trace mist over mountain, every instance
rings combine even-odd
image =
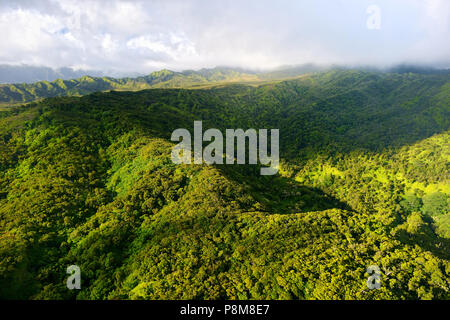
[[[66,80],[78,78],[85,76],[92,76],[96,77],[109,76],[114,77],[137,76],[142,75],[137,72],[128,72],[128,73],[113,71],[87,70],[79,69],[74,69],[69,67],[55,68],[57,69],[43,66],[21,65],[8,65],[4,64],[0,66],[0,83],[31,83],[41,81],[53,81],[57,79],[61,79]]]
[[[40,81],[53,81],[59,78],[66,80],[81,77],[85,75],[98,76],[103,76],[103,72],[99,71],[76,70],[69,68],[64,68],[54,69],[49,67],[24,65],[15,66],[11,65],[0,65],[0,83],[30,83]]]
[[[384,68],[367,66],[321,65],[310,63],[307,64],[282,66],[266,70],[247,68],[220,66],[213,68],[204,68],[197,70],[184,70],[179,72],[185,75],[196,74],[204,76],[213,73],[217,70],[230,70],[241,73],[250,74],[257,74],[266,79],[274,79],[292,77],[307,73],[322,71],[333,69],[356,69],[374,71],[395,72],[399,73],[403,72],[424,73],[446,73],[450,70],[426,65],[402,64]],[[41,81],[53,81],[58,79],[67,80],[79,78],[85,76],[119,78],[144,76],[143,72],[123,72],[111,70],[90,70],[76,69],[69,67],[58,68],[56,69],[50,67],[26,65],[8,65],[4,64],[0,66],[0,83],[6,84],[27,83],[31,83]]]
[[[381,73],[449,74],[449,69],[439,69],[425,66],[405,65],[394,66],[389,68],[363,67],[356,69],[349,66],[323,66],[312,64],[305,64],[296,66],[285,66],[266,71],[227,67],[205,68],[198,70],[187,70],[178,72],[165,69],[153,72],[147,75],[134,77],[126,77],[96,76],[84,75],[78,78],[70,78],[79,74],[96,74],[96,72],[80,71],[74,71],[69,68],[54,70],[46,68],[40,68],[26,67],[18,68],[19,72],[16,78],[26,71],[30,74],[34,70],[33,76],[46,75],[51,74],[55,76],[63,74],[70,79],[64,80],[63,76],[53,81],[46,80],[29,83],[0,84],[0,106],[6,106],[30,102],[49,97],[64,96],[77,96],[99,91],[120,90],[139,90],[153,88],[202,88],[221,84],[234,83],[251,83],[259,84],[265,82],[286,80],[308,74],[333,70],[357,70]],[[11,71],[11,77],[16,69],[4,68]]]

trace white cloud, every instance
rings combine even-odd
[[[449,22],[450,2],[446,0],[380,0],[374,1],[364,0],[270,1],[266,0],[230,1],[177,1],[140,1],[48,0],[44,1],[4,1],[0,3],[0,29],[2,33],[0,44],[0,63],[20,63],[45,65],[54,67],[69,66],[83,66],[94,69],[113,69],[119,71],[134,71],[147,72],[158,68],[185,69],[228,65],[255,68],[271,68],[279,65],[304,63],[389,64],[404,62],[433,63],[450,66]],[[380,31],[366,30],[367,7],[374,2],[382,9],[382,22]]]
[[[105,34],[101,39],[101,43],[102,47],[105,51],[110,53],[116,51],[116,50],[118,47],[118,41],[113,39],[112,38],[111,34]]]

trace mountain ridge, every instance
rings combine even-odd
[[[260,72],[228,67],[218,67],[210,69],[188,70],[177,72],[166,69],[153,72],[149,75],[132,78],[95,77],[86,75],[76,79],[65,80],[61,79],[31,83],[0,84],[0,107],[4,108],[13,105],[18,105],[56,96],[78,96],[100,91],[118,90],[133,91],[154,88],[203,88],[218,85],[224,85],[230,83],[236,83],[261,84],[286,80],[318,72],[328,72],[332,70],[353,70],[345,67],[322,67],[311,64],[301,65],[302,66],[280,68],[272,71]],[[355,70],[384,73],[389,72],[403,74],[409,73],[426,74],[439,74],[444,75],[449,74],[449,70],[440,70],[423,67],[402,65],[385,70],[374,71],[369,68],[352,69]]]

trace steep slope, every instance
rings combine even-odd
[[[212,298],[309,299],[327,298],[408,299],[449,298],[449,274],[448,213],[442,203],[448,203],[448,146],[449,78],[442,75],[404,75],[349,71],[336,71],[259,87],[235,85],[205,90],[155,89],[133,92],[96,93],[82,97],[53,98],[2,113],[0,120],[0,296],[4,298],[113,299]],[[174,165],[170,159],[170,133],[177,128],[192,128],[193,120],[204,120],[204,128],[280,128],[281,175],[260,177],[253,166]],[[82,270],[83,288],[76,293],[65,288],[66,266],[78,264]],[[366,268],[373,263],[381,267],[382,290],[368,290]]]

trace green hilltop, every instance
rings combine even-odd
[[[164,70],[145,77],[133,79],[90,78],[1,87],[3,101],[31,101],[38,97],[65,95],[14,107],[0,113],[0,298],[8,299],[450,299],[449,131],[450,119],[450,79],[448,74],[389,73],[352,70],[336,70],[309,74],[296,79],[262,82],[260,75],[215,70],[178,73]],[[170,159],[172,130],[179,128],[192,129],[194,120],[202,120],[205,128],[278,128],[280,132],[280,172],[274,176],[260,176],[258,168],[250,165],[174,165]],[[82,290],[66,289],[66,267],[73,264],[81,266]],[[367,289],[367,268],[377,264],[381,270],[381,289]],[[192,90],[193,85],[215,84]]]

